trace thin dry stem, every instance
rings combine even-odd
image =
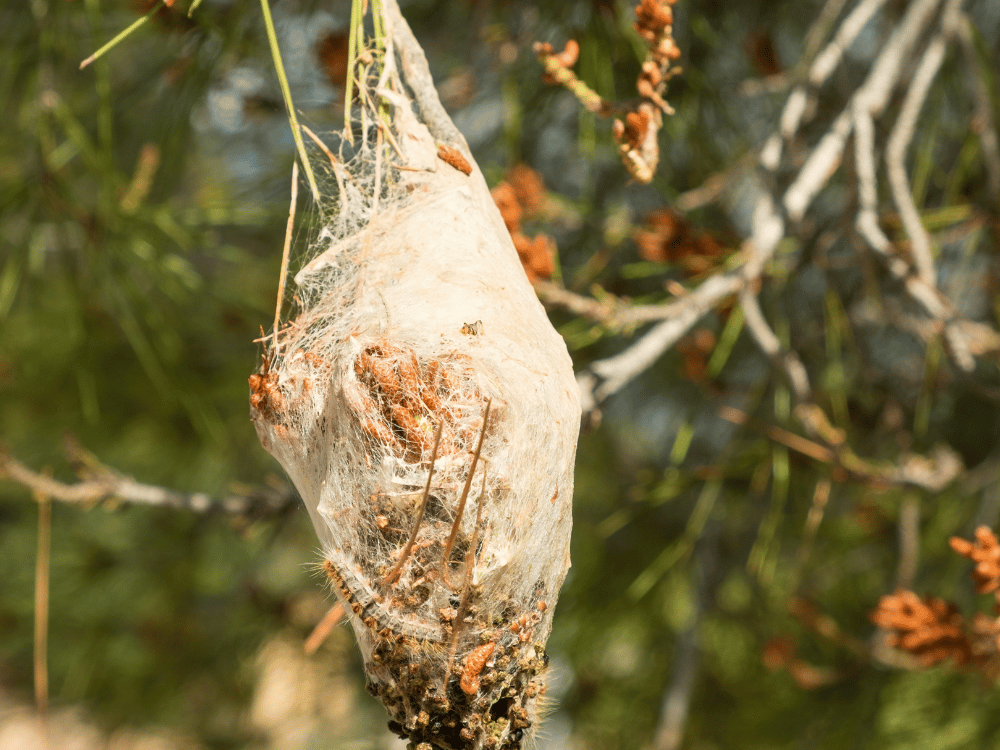
[[[776,367],[786,378],[797,401],[803,402],[812,400],[812,391],[804,365],[796,354],[791,350],[782,351],[781,343],[765,319],[759,305],[758,299],[751,286],[747,285],[740,291],[740,299],[744,314],[745,324],[760,347]]]
[[[796,557],[796,561],[790,590],[793,594],[798,592],[804,568],[808,560],[831,493],[832,483],[829,477],[824,476],[817,480],[809,512],[808,512]]]
[[[50,748],[50,739],[48,721],[48,687],[47,650],[49,610],[49,593],[51,545],[51,498],[35,491],[34,495],[39,508],[38,531],[38,546],[36,562],[33,664],[35,697],[43,748]]]
[[[442,580],[449,588],[454,589],[448,581],[447,570],[448,561],[451,551],[459,530],[472,481],[480,456],[487,428],[492,399],[488,399],[484,411],[483,424],[462,493],[460,497],[454,522],[442,556],[441,569]]]
[[[485,498],[486,478],[486,471],[488,467],[484,467],[481,492],[477,505],[476,521],[465,563],[466,567],[459,605],[456,612],[446,671],[445,670],[443,689],[447,688],[447,683],[451,675],[460,637],[461,627],[464,621],[468,607],[472,573],[478,542],[478,533],[482,518],[482,511]]]
[[[896,588],[901,589],[911,589],[918,568],[920,540],[920,512],[919,497],[911,491],[905,494],[899,507],[898,534],[899,557],[896,574]]]
[[[438,425],[432,451],[427,481],[423,494],[420,507],[410,536],[401,553],[398,561],[382,580],[383,584],[390,585],[397,580],[412,550],[428,504],[432,479],[444,424],[443,418]]]
[[[307,638],[303,645],[304,653],[308,655],[314,654],[326,639],[327,639],[334,628],[343,618],[346,612],[342,603],[338,601],[331,607]]]
[[[278,354],[280,345],[278,334],[280,322],[280,315],[283,301],[288,269],[298,192],[298,183],[299,171],[297,162],[293,162],[291,185],[291,197],[289,213],[286,229],[280,273],[273,332],[274,340],[274,357]]]
[[[327,157],[331,164],[338,185],[339,195],[343,195],[345,191],[345,187],[342,174],[345,170],[329,148],[314,132],[305,125],[300,125],[302,129],[317,146]]]
[[[78,504],[93,504],[110,498],[135,504],[174,508],[203,513],[220,512],[235,516],[265,516],[281,514],[300,503],[297,495],[288,489],[283,492],[262,488],[216,497],[203,493],[183,494],[167,488],[141,483],[96,461],[82,461],[80,448],[71,443],[67,446],[67,452],[81,468],[81,482],[67,484],[32,470],[0,448],[0,477],[6,477],[30,490],[44,495],[56,501]]]

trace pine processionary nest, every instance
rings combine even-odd
[[[379,86],[368,91],[369,100],[391,105],[391,127],[372,104],[352,159],[332,167],[339,188],[331,216],[317,234],[311,258],[296,275],[298,315],[272,337],[259,372],[251,377],[251,414],[264,447],[280,461],[303,497],[322,545],[326,575],[349,613],[365,662],[368,688],[389,710],[391,727],[419,749],[519,749],[536,727],[546,665],[545,645],[558,592],[568,568],[573,468],[581,406],[568,354],[533,293],[482,176],[434,94],[423,57],[393,2],[388,3],[391,44]]]

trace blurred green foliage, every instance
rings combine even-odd
[[[985,356],[969,377],[953,372],[938,340],[927,344],[889,324],[865,328],[852,317],[860,302],[898,295],[884,273],[847,238],[845,179],[817,217],[782,246],[760,297],[766,314],[806,363],[820,402],[860,456],[893,461],[904,451],[949,443],[978,474],[937,494],[867,486],[766,438],[763,424],[795,431],[788,392],[742,329],[738,311],[718,310],[702,323],[719,341],[701,375],[690,377],[691,352],[680,347],[607,405],[602,426],[580,438],[572,569],[559,601],[553,637],[555,711],[542,747],[615,748],[649,747],[685,634],[694,622],[699,658],[685,748],[989,748],[1000,739],[1000,697],[977,677],[947,667],[908,673],[875,665],[791,614],[796,594],[862,643],[874,633],[867,614],[895,584],[900,506],[917,502],[921,554],[914,587],[956,600],[968,614],[977,606],[964,562],[947,550],[947,537],[998,521],[997,361]],[[68,431],[106,464],[148,482],[188,492],[281,482],[248,421],[245,378],[255,367],[257,330],[271,320],[293,152],[256,4],[205,0],[190,18],[182,0],[83,72],[78,63],[148,8],[140,2],[34,0],[0,7],[5,43],[0,92],[7,116],[0,121],[0,440],[25,463],[71,477],[59,444]],[[541,81],[531,41],[581,41],[580,77],[607,98],[628,98],[643,54],[627,3],[610,0],[419,1],[403,4],[440,82],[471,72],[476,86],[470,101],[448,101],[491,180],[522,161],[543,172],[556,208],[536,225],[558,238],[561,277],[570,289],[660,302],[666,281],[691,282],[679,269],[641,261],[629,237],[647,214],[740,162],[775,122],[784,94],[741,95],[740,82],[758,76],[745,42],[751,28],[767,33],[787,67],[798,57],[817,2],[680,3],[676,34],[686,72],[672,83],[658,176],[649,188],[627,183],[608,126]],[[304,514],[247,523],[142,507],[59,508],[54,511],[49,667],[54,705],[81,704],[104,726],[160,724],[180,728],[211,749],[272,746],[248,718],[260,647],[280,633],[304,638],[316,616],[302,616],[302,602],[318,601],[314,537]],[[938,240],[949,289],[973,288],[982,299],[978,316],[996,325],[997,198],[987,193],[964,85],[939,87],[925,107],[915,158],[915,193]],[[23,489],[0,484],[0,547],[9,563],[0,592],[0,685],[29,700],[36,509]],[[336,86],[316,84],[315,34],[347,21],[346,1],[274,3],[301,116],[314,130],[333,129],[341,113]],[[622,349],[629,336],[558,311],[552,313],[579,366]],[[746,228],[738,178],[723,198],[686,214],[732,252]],[[350,721],[308,741],[315,747],[383,747],[381,709],[362,695]],[[784,671],[768,671],[761,654],[778,636],[792,640],[799,659],[836,674],[830,685],[804,690]],[[982,72],[1000,69],[995,14],[972,3]],[[361,693],[362,670],[343,629],[315,658],[334,660]],[[817,482],[833,481],[829,504],[806,559],[804,529]],[[850,66],[819,106],[833,109],[853,85]],[[718,419],[720,406],[737,407],[753,417],[743,428]],[[967,68],[949,58],[944,80],[960,83]]]

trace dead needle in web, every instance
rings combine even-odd
[[[310,634],[304,644],[304,652],[308,655],[315,653],[336,626],[344,616],[346,611],[342,603],[338,602],[332,606]]]
[[[278,334],[280,322],[280,317],[287,275],[296,208],[298,189],[298,179],[299,175],[297,162],[293,162],[291,188],[291,197],[289,215],[287,223],[279,281],[273,332],[274,338],[274,351],[276,356],[279,348]]]
[[[400,555],[400,558],[383,580],[383,584],[390,585],[398,578],[402,569],[410,554],[414,544],[427,507],[434,470],[444,424],[443,419],[439,424],[435,435],[427,481],[415,523],[410,536]]]
[[[342,172],[345,171],[343,165],[339,162],[330,149],[312,130],[305,125],[299,125],[306,134],[328,158],[331,164],[340,191],[340,195],[344,195],[344,185]]]
[[[447,689],[447,683],[451,675],[455,656],[457,650],[461,627],[468,607],[469,595],[473,566],[477,550],[479,529],[481,524],[483,504],[485,499],[486,477],[488,466],[484,466],[481,491],[477,506],[476,521],[466,558],[466,564],[460,601],[454,621],[452,639],[449,651],[448,667],[445,673],[443,691]]]
[[[383,131],[380,126],[377,131],[376,142],[375,167],[375,181],[371,213],[372,221],[377,214],[381,188],[381,169],[382,147],[382,137]]]
[[[445,546],[441,564],[441,575],[444,582],[450,589],[455,590],[448,581],[447,572],[447,566],[449,557],[460,527],[466,503],[475,471],[481,452],[487,428],[492,399],[488,399],[484,411],[483,424],[472,460],[467,478],[459,501],[455,520],[448,540]]]

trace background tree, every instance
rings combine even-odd
[[[589,409],[578,462],[573,561],[552,636],[555,708],[543,743],[589,747],[880,747],[990,747],[998,734],[996,696],[989,689],[992,610],[947,540],[998,524],[996,269],[1000,177],[996,124],[999,16],[986,1],[681,4],[672,8],[679,67],[665,91],[644,66],[654,49],[629,3],[404,2],[449,107],[492,184],[540,297],[571,347]],[[392,747],[380,707],[362,694],[360,665],[346,629],[336,629],[311,659],[300,645],[330,605],[307,565],[315,560],[313,533],[247,421],[244,379],[254,366],[258,326],[271,318],[293,148],[257,5],[207,2],[156,8],[143,28],[81,73],[78,63],[150,7],[39,0],[0,9],[8,52],[0,83],[9,116],[0,125],[0,419],[8,477],[0,507],[0,541],[9,565],[0,597],[0,684],[8,706],[30,700],[37,513],[23,488],[43,466],[67,483],[80,474],[101,508],[53,507],[48,671],[55,745],[75,732],[134,746],[141,738],[200,747]],[[299,116],[316,133],[340,127],[348,3],[282,3],[273,10]],[[917,631],[938,646],[958,643],[934,669],[922,669],[922,651],[890,648]],[[897,587],[950,600],[957,610],[895,596],[870,615]],[[27,714],[11,712],[0,728],[0,746],[15,736]],[[203,509],[209,512],[115,502],[114,496]],[[990,540],[955,550],[986,561]],[[629,151],[657,166],[648,184]],[[72,705],[87,711],[76,724],[59,710]]]

